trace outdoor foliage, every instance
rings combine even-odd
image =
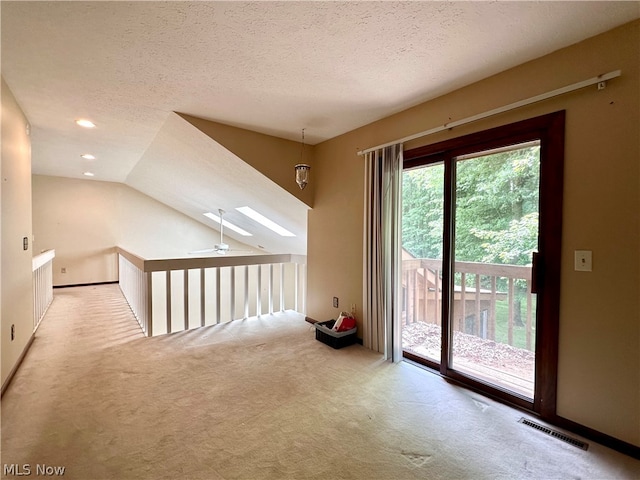
[[[530,263],[532,252],[537,249],[538,211],[539,146],[515,150],[458,161],[456,166],[455,243],[456,260],[507,264],[526,265]],[[427,167],[405,172],[403,176],[403,198],[402,225],[403,247],[417,258],[442,258],[444,167],[441,163]]]
[[[532,261],[532,253],[538,249],[539,167],[539,146],[530,146],[523,148],[459,160],[455,163],[455,261],[518,265],[529,265]],[[403,172],[403,190],[402,225],[403,247],[416,258],[443,258],[444,165],[440,163]],[[526,298],[526,281],[516,280],[514,286],[514,321],[516,327],[524,325],[523,321]],[[496,340],[506,341],[506,333],[507,311],[501,308],[497,310]],[[497,277],[496,284],[498,291],[506,292],[508,288],[508,279]],[[481,288],[491,288],[491,277],[482,275],[480,279]],[[475,289],[475,275],[466,275],[466,286]],[[454,275],[454,283],[459,286],[462,279],[459,273]],[[515,341],[519,344],[524,341],[524,337]],[[525,335],[523,331],[517,333],[518,337]]]
[[[411,253],[415,258],[425,258],[442,259],[443,211],[444,169],[442,163],[426,168],[422,168],[403,173],[402,200],[402,237],[403,247]]]

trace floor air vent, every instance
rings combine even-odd
[[[518,422],[531,427],[546,434],[556,438],[572,445],[583,450],[588,450],[588,444],[572,437],[566,435],[560,432],[551,429],[547,427],[522,417]]]

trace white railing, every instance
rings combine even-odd
[[[121,289],[145,334],[151,336],[186,330],[285,310],[306,311],[306,257],[298,255],[269,255],[151,260],[146,260],[119,248],[119,281]]]
[[[142,330],[148,336],[152,335],[149,312],[151,311],[150,303],[151,296],[147,293],[152,290],[149,287],[148,281],[152,277],[144,272],[144,260],[127,252],[121,251],[118,256],[119,260],[119,286],[124,295]]]
[[[32,261],[33,281],[34,316],[33,317],[33,330],[35,331],[39,325],[46,311],[53,300],[53,260],[55,256],[55,250],[48,250],[34,257]]]

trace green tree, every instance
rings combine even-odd
[[[532,254],[537,243],[538,223],[538,212],[531,212],[518,219],[512,220],[506,230],[498,231],[489,231],[471,228],[472,233],[479,239],[486,240],[481,245],[485,251],[485,255],[481,260],[485,262],[506,264],[525,265],[531,262]]]
[[[402,226],[403,247],[411,253],[415,258],[442,258],[442,254],[444,175],[444,164],[437,164],[428,167],[407,171],[403,175]]]
[[[493,263],[526,265],[531,262],[531,252],[537,249],[538,193],[539,171],[539,146],[533,146],[514,150],[456,161],[456,197],[455,214],[456,228],[455,245],[456,259],[462,261],[480,261]],[[403,172],[403,211],[402,224],[403,246],[414,256],[420,258],[442,258],[444,171],[443,163]]]
[[[464,261],[480,261],[496,263],[528,264],[531,260],[531,252],[537,248],[537,227],[539,164],[539,147],[536,146],[457,161],[456,177],[456,259]],[[522,218],[527,217],[522,226]],[[496,242],[500,238],[499,249]],[[522,237],[518,233],[527,235]]]

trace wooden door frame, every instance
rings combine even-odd
[[[541,144],[540,159],[539,235],[538,260],[534,266],[534,276],[538,293],[536,319],[536,364],[534,401],[480,381],[449,368],[449,342],[452,333],[449,319],[451,296],[449,281],[443,282],[443,304],[442,310],[443,328],[448,334],[442,336],[442,356],[439,364],[407,352],[403,356],[432,368],[437,368],[442,376],[497,399],[534,412],[544,419],[553,420],[556,415],[561,253],[565,110],[553,113],[405,151],[404,156],[404,169],[444,162],[445,168],[443,255],[443,278],[449,279],[452,275],[453,227],[452,217],[453,212],[455,173],[453,166],[454,159],[459,156],[539,139]]]

